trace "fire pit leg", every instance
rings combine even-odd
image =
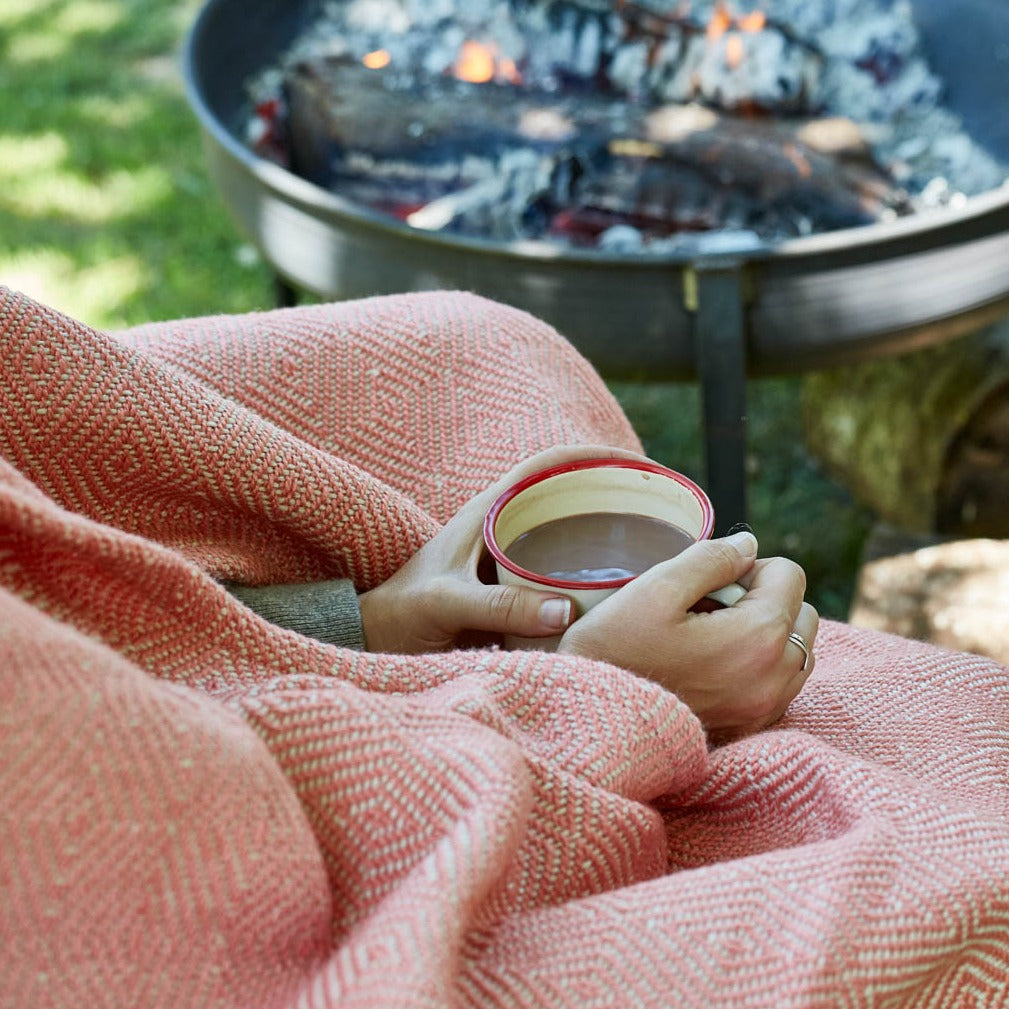
[[[744,281],[743,262],[735,257],[718,258],[696,262],[684,272],[684,295],[687,309],[693,313],[695,355],[702,395],[707,490],[711,497],[716,513],[716,536],[734,524],[746,520],[746,381]]]
[[[287,308],[294,307],[298,302],[298,293],[295,287],[278,274],[274,274],[274,297],[276,308]]]

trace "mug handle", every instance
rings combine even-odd
[[[746,593],[746,589],[741,585],[735,582],[707,594],[689,609],[693,612],[712,612],[719,609],[734,606]]]

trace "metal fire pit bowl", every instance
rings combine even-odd
[[[501,243],[420,232],[341,198],[250,152],[239,133],[246,79],[276,60],[316,10],[316,0],[207,0],[189,33],[183,59],[187,94],[201,126],[211,174],[239,227],[256,245],[282,282],[326,298],[340,299],[431,289],[467,289],[527,310],[557,326],[608,379],[700,379],[704,391],[709,490],[715,499],[732,500],[737,517],[743,509],[743,377],[782,374],[868,359],[964,334],[1009,313],[1009,185],[969,199],[960,207],[920,213],[900,220],[755,247],[730,247],[713,233],[688,252],[661,257],[560,249],[543,243]],[[946,103],[963,117],[969,132],[996,154],[1009,157],[1009,4],[1002,0],[912,0],[930,63],[948,86]]]

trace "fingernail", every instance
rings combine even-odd
[[[730,536],[738,532],[743,531],[753,533],[753,529],[746,521],[740,521],[728,528],[725,535]]]
[[[758,544],[756,539],[752,532],[746,531],[741,531],[727,537],[727,541],[732,544],[743,557],[755,557],[758,549]]]
[[[566,598],[553,598],[545,601],[540,605],[539,614],[542,625],[547,628],[559,630],[565,629],[570,621],[571,611],[571,601]]]

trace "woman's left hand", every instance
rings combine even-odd
[[[367,649],[374,652],[417,653],[449,649],[459,644],[462,637],[472,631],[492,636],[554,637],[566,628],[573,616],[569,599],[556,593],[481,582],[477,571],[484,549],[482,534],[484,516],[497,496],[511,484],[534,471],[576,459],[593,457],[644,458],[631,452],[597,446],[551,448],[523,462],[498,482],[469,502],[390,579],[359,597]]]

